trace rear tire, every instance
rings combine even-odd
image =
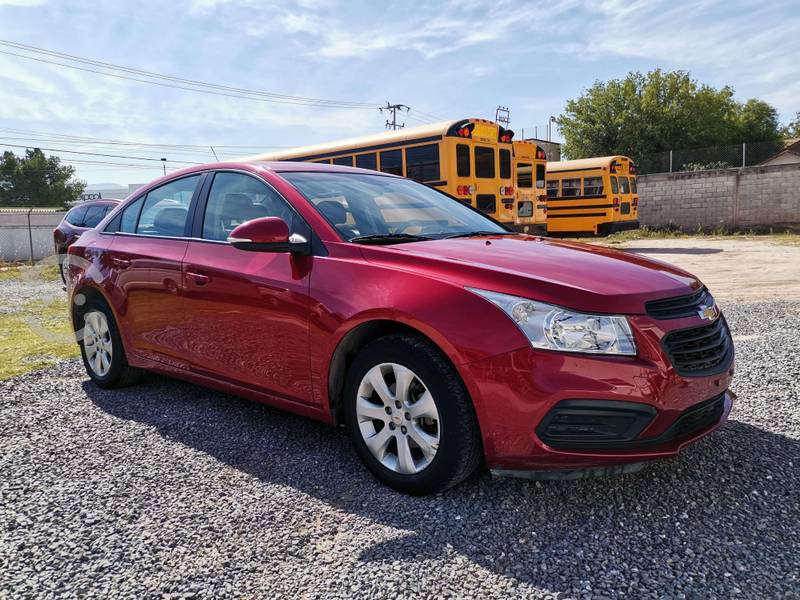
[[[482,462],[483,455],[478,424],[470,398],[460,378],[453,367],[435,346],[422,338],[401,334],[381,338],[370,343],[358,354],[348,373],[344,389],[343,412],[346,426],[357,453],[367,467],[380,481],[398,491],[414,495],[434,494],[456,485],[471,475]]]
[[[106,303],[102,300],[94,298],[89,300],[81,308],[76,320],[79,327],[77,332],[79,345],[84,365],[89,376],[95,384],[102,388],[117,388],[132,385],[140,379],[141,371],[128,365],[119,331],[112,312]]]

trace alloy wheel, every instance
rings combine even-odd
[[[94,374],[100,377],[107,375],[111,367],[113,347],[107,316],[102,312],[97,310],[91,310],[84,315],[84,323],[83,340],[87,361]]]

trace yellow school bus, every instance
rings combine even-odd
[[[623,156],[603,157],[547,163],[547,233],[558,235],[607,235],[614,232],[638,228],[638,195],[635,165],[630,158]]]
[[[514,180],[512,166],[513,132],[492,121],[470,118],[390,131],[361,137],[245,157],[240,160],[280,160],[320,162],[371,169],[404,176],[419,181],[449,194],[506,224],[513,225],[515,218]]]
[[[516,217],[515,224],[515,229],[525,233],[533,233],[544,232],[546,228],[546,193],[545,189],[546,169],[546,155],[544,150],[535,143],[527,141],[513,141],[513,167],[515,178]]]

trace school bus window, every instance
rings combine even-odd
[[[337,165],[348,166],[353,167],[353,156],[346,156],[344,157],[338,157],[333,159],[333,164]]]
[[[511,179],[511,151],[504,149],[499,149],[500,169],[500,178],[505,179]]]
[[[440,179],[440,171],[439,148],[438,144],[432,144],[428,145],[406,148],[406,177],[422,182],[436,181]]]
[[[603,177],[588,177],[584,179],[583,187],[584,191],[584,195],[588,196],[593,195],[601,195],[604,193],[603,186]]]
[[[462,144],[457,144],[456,149],[457,173],[457,177],[468,177],[471,175],[470,158],[470,150],[468,145]]]
[[[363,154],[355,156],[356,167],[373,170],[377,170],[377,155],[374,153],[367,154]]]
[[[380,170],[383,172],[398,175],[403,175],[402,162],[402,150],[395,150],[385,151],[380,153]]]
[[[544,164],[536,164],[536,187],[541,189],[545,187],[545,180],[546,168]]]
[[[547,194],[548,198],[557,198],[559,195],[559,180],[550,180],[546,182],[547,188]]]
[[[574,178],[572,179],[564,179],[562,182],[562,197],[573,197],[580,195],[581,178]]]
[[[610,178],[611,190],[613,194],[617,194],[619,191],[618,185],[618,181],[616,176],[610,176]]]
[[[631,193],[636,194],[638,193],[637,186],[637,181],[635,177],[631,177],[630,179],[630,183]]]
[[[495,178],[495,166],[494,149],[490,147],[476,146],[474,150],[475,156],[475,176],[478,178]]]
[[[528,163],[517,163],[517,188],[530,188],[533,186],[532,173],[532,164]]]
[[[630,193],[629,182],[629,181],[627,177],[620,176],[619,179],[620,189],[620,193],[625,194],[626,194]]]

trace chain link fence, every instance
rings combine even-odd
[[[635,161],[639,174],[664,173],[686,171],[696,171],[742,167],[758,165],[784,148],[784,141],[761,142],[667,151],[643,156]]]
[[[53,229],[59,224],[65,212],[59,209],[43,208],[0,208],[0,261],[12,263],[21,262],[27,262],[31,264],[54,253]]]

